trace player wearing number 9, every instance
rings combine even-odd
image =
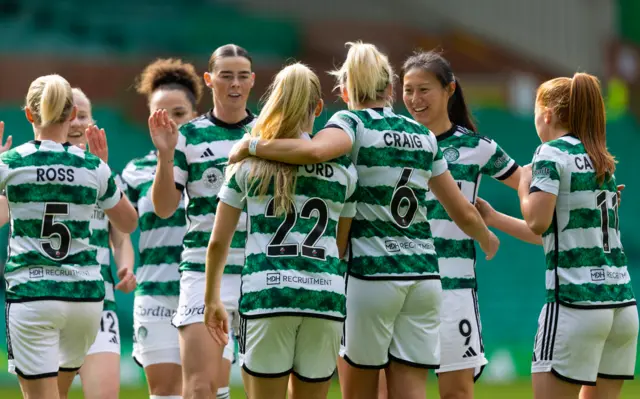
[[[7,342],[10,372],[17,374],[24,397],[51,398],[66,398],[71,383],[98,331],[105,293],[95,248],[89,242],[91,233],[90,224],[96,205],[104,209],[114,227],[126,233],[134,231],[137,225],[135,210],[117,187],[108,166],[98,158],[66,142],[69,127],[76,114],[71,88],[65,79],[57,75],[47,75],[33,81],[27,94],[25,112],[35,134],[36,139],[0,155],[0,188],[5,190],[11,213],[11,235],[8,261],[5,267]]]
[[[302,166],[285,165],[252,157],[228,168],[226,181],[219,194],[220,201],[207,253],[205,306],[205,321],[219,345],[225,343],[229,327],[220,294],[222,274],[233,231],[243,208],[247,209],[249,229],[242,275],[240,346],[241,363],[247,395],[253,399],[285,398],[290,377],[292,391],[290,397],[296,399],[324,399],[327,395],[331,378],[335,371],[345,315],[345,263],[340,259],[346,252],[351,219],[355,214],[355,206],[351,201],[356,188],[357,172],[351,161],[345,156],[322,163]],[[301,64],[294,64],[282,69],[271,85],[268,98],[252,130],[251,136],[265,140],[307,137],[323,107],[319,79],[309,68]]]
[[[341,111],[333,115],[324,129],[314,136],[313,140],[261,140],[251,143],[258,157],[294,164],[305,164],[321,162],[346,154],[352,159],[358,171],[357,210],[351,232],[347,306],[344,339],[339,366],[342,392],[344,399],[377,397],[377,381],[379,370],[385,368],[390,396],[412,399],[426,397],[425,384],[428,368],[438,368],[440,358],[439,341],[439,314],[442,291],[437,258],[427,218],[426,200],[427,188],[431,189],[454,221],[470,236],[477,240],[490,258],[498,248],[497,238],[487,229],[476,210],[463,196],[449,173],[434,136],[424,127],[408,118],[395,114],[391,108],[394,74],[386,56],[371,44],[348,43],[350,48],[346,60],[340,69],[334,72],[342,97],[350,111]],[[239,143],[230,156],[233,161],[246,155],[248,143]]]
[[[576,73],[573,78],[558,78],[545,82],[538,88],[535,113],[536,130],[542,142],[535,153],[531,167],[525,167],[518,192],[524,221],[503,216],[495,217],[497,227],[526,241],[535,242],[531,234],[541,235],[546,257],[546,274],[547,302],[541,313],[534,348],[532,371],[535,398],[577,398],[582,385],[584,398],[619,397],[623,381],[633,378],[638,334],[638,314],[619,232],[617,187],[614,175],[616,161],[606,148],[605,110],[598,80],[589,74]]]

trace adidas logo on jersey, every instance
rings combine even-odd
[[[114,344],[118,344],[118,341],[117,336],[114,335],[110,340],[109,342]]]
[[[200,158],[202,158],[209,157],[214,155],[213,151],[209,148],[207,148],[203,153]]]
[[[465,358],[474,357],[478,355],[472,347],[469,347],[466,352],[463,356],[463,358]]]

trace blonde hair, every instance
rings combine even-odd
[[[26,106],[31,112],[35,124],[44,127],[66,121],[72,111],[74,105],[72,91],[71,87],[67,81],[59,75],[54,74],[39,77],[31,83],[26,98]]]
[[[596,173],[597,181],[601,184],[612,176],[615,170],[616,161],[612,154],[608,151],[606,143],[606,118],[604,101],[601,92],[599,80],[594,76],[584,73],[577,73],[571,78],[561,77],[547,81],[540,85],[537,91],[537,102],[542,106],[553,109],[553,113],[557,116],[559,125],[579,138],[593,163]]]
[[[368,102],[374,101],[385,100],[389,106],[392,102],[392,96],[388,96],[385,92],[389,85],[393,85],[394,73],[387,56],[379,51],[374,44],[359,42],[347,42],[346,45],[349,49],[346,60],[339,69],[329,72],[332,75],[336,77],[337,82],[335,88],[346,88],[348,96],[348,107],[352,109]]]
[[[321,98],[321,89],[318,76],[308,67],[301,63],[295,63],[286,67],[278,73],[266,94],[268,96],[252,130],[251,135],[266,140],[290,138],[298,138],[310,121]],[[273,183],[275,214],[282,212],[289,212],[296,181],[297,166],[279,163],[260,159],[252,158],[253,162],[252,168],[249,176],[251,180],[258,183],[254,187],[254,193],[265,196]]]

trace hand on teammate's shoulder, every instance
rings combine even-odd
[[[4,145],[0,146],[0,154],[5,152],[9,150],[11,148],[12,144],[12,137],[13,136],[9,135]],[[3,139],[5,125],[3,121],[0,121],[0,144],[2,143]]]

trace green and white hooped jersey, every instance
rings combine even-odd
[[[228,124],[216,118],[211,110],[205,114],[181,126],[175,153],[174,168],[175,187],[182,191],[186,189],[186,202],[187,232],[184,237],[180,271],[191,271],[204,272],[207,246],[211,235],[218,202],[218,193],[224,182],[224,170],[228,162],[229,151],[245,134],[249,133],[255,121],[255,116],[247,111],[248,117],[235,124]],[[229,252],[225,269],[225,274],[240,274],[244,263],[244,248],[246,240],[246,215],[243,214],[238,224]]]
[[[116,311],[116,306],[114,288],[114,279],[111,268],[110,261],[109,230],[109,221],[104,211],[100,207],[96,205],[93,212],[93,216],[90,222],[90,226],[92,231],[89,243],[96,247],[97,255],[97,260],[99,264],[102,277],[104,281],[105,289],[104,310],[109,310]]]
[[[486,175],[499,180],[504,180],[510,176],[517,170],[518,166],[514,160],[494,141],[464,128],[454,125],[449,131],[436,137],[439,146],[447,163],[450,172],[463,194],[471,203],[475,203],[482,176]],[[476,288],[475,264],[476,258],[475,241],[463,232],[452,220],[430,190],[427,194],[428,206],[428,218],[432,228],[432,232],[438,258],[443,289],[463,289]]]
[[[135,296],[178,296],[180,275],[178,270],[182,251],[182,245],[186,229],[184,202],[181,200],[177,210],[172,216],[166,219],[162,219],[155,214],[151,197],[151,189],[155,175],[157,163],[157,156],[154,151],[142,158],[135,159],[128,163],[122,173],[122,179],[126,195],[137,210],[139,219],[140,237],[138,246],[139,256],[139,263],[136,269],[137,288],[135,292]]]
[[[446,172],[447,165],[437,144],[435,136],[424,127],[411,119],[395,114],[390,108],[352,111],[341,111],[333,115],[326,126],[343,129],[354,142],[350,156],[358,172],[358,186],[354,199],[357,203],[357,213],[351,228],[351,256],[349,264],[349,274],[361,279],[439,279],[438,261],[427,216],[427,190],[429,179]]]
[[[547,302],[558,302],[567,306],[581,308],[611,308],[636,304],[627,267],[627,259],[620,241],[617,190],[615,177],[611,177],[602,184],[598,184],[593,164],[580,140],[573,135],[567,135],[539,146],[533,159],[531,192],[543,191],[558,196],[552,224],[543,235],[543,242],[546,259],[546,274]]]
[[[45,140],[26,143],[0,155],[0,189],[5,189],[11,216],[11,231],[8,260],[5,266],[5,277],[7,286],[6,299],[9,303],[42,300],[82,301],[102,301],[105,296],[105,288],[97,258],[97,250],[90,242],[92,230],[90,226],[96,204],[102,209],[110,209],[118,203],[122,195],[113,178],[109,167],[97,157],[75,146]]]
[[[228,179],[219,194],[220,200],[237,209],[246,209],[248,214],[248,235],[245,253],[246,258],[242,274],[242,291],[238,311],[246,318],[285,315],[301,315],[339,320],[343,320],[346,314],[345,283],[346,263],[340,259],[336,241],[339,217],[354,217],[355,205],[350,202],[356,189],[357,172],[350,160],[343,157],[328,162],[298,167],[297,177],[291,213],[275,216],[273,197],[273,183],[265,196],[256,195],[250,173],[254,160],[250,159],[242,163]]]

